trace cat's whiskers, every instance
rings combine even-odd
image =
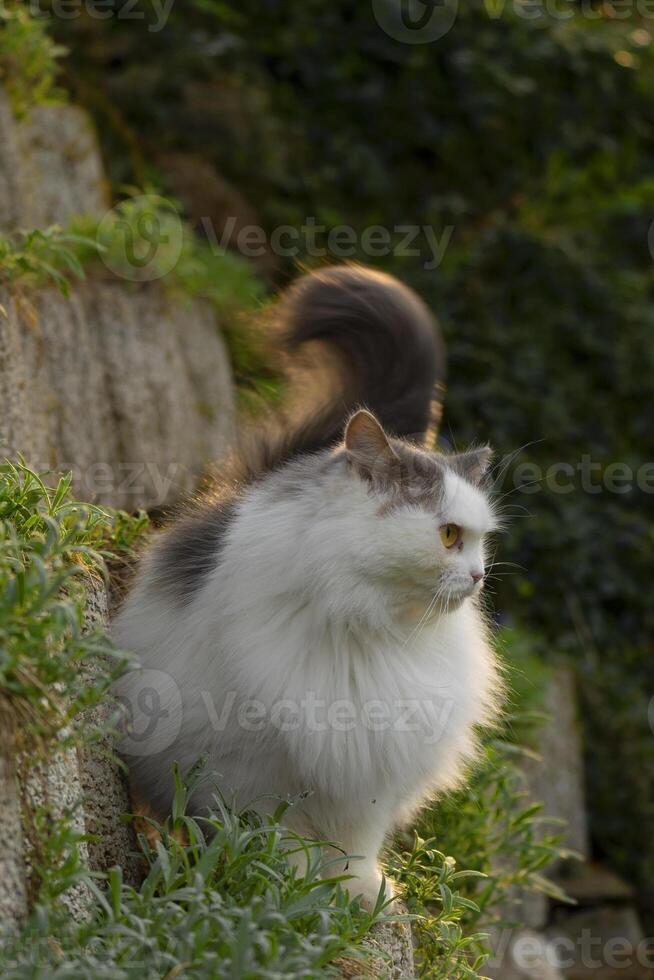
[[[511,452],[498,459],[496,463],[490,468],[489,477],[496,483],[502,481],[511,465],[518,456],[527,449],[536,445],[546,441],[542,437],[541,439],[531,440],[520,446]]]
[[[422,630],[433,610],[438,599],[442,592],[443,586],[441,585],[436,590],[425,611],[419,621],[403,644],[401,649],[405,649]]]

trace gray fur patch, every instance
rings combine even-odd
[[[154,550],[153,570],[158,584],[173,595],[182,605],[190,602],[218,561],[222,544],[235,518],[238,507],[238,500],[234,498],[211,503],[206,502],[176,523],[168,531],[163,532]]]
[[[372,465],[366,469],[354,464],[359,472],[369,483],[373,492],[378,492],[386,498],[380,512],[385,513],[410,503],[437,507],[442,497],[445,458],[441,459],[437,456],[424,451],[418,447],[397,439],[388,440],[393,453],[380,453]]]

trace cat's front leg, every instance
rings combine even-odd
[[[368,909],[372,909],[376,906],[381,894],[383,902],[391,902],[395,897],[395,889],[392,880],[384,876],[377,860],[369,861],[367,858],[361,861],[351,859],[346,873],[352,874],[353,878],[343,883],[352,898],[361,895],[363,905]],[[384,908],[387,913],[391,911],[391,905]]]
[[[330,862],[325,872],[325,876],[343,874],[352,876],[342,884],[352,898],[361,896],[363,905],[370,909],[375,908],[381,893],[383,901],[391,901],[395,896],[394,883],[388,877],[384,877],[378,858],[385,834],[378,828],[366,832],[360,828],[356,832],[348,828],[348,832],[341,832],[339,837],[342,842],[342,848],[329,848],[327,854],[328,859],[341,857],[342,861]]]

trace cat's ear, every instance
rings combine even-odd
[[[365,410],[360,410],[351,417],[347,425],[345,433],[345,446],[348,457],[360,472],[368,478],[381,478],[397,460],[397,456],[392,447],[385,432],[375,416]]]
[[[457,473],[475,484],[479,483],[488,471],[493,453],[489,446],[484,446],[446,457],[447,464]]]

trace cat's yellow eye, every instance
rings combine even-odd
[[[455,524],[449,523],[439,527],[439,533],[441,541],[446,548],[450,549],[460,542],[461,534],[461,527]]]

